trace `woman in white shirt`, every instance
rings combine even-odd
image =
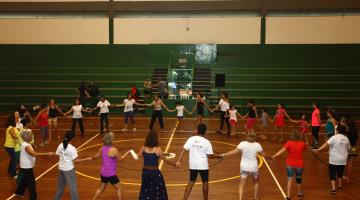
[[[336,194],[337,191],[336,186],[336,178],[338,178],[338,189],[341,190],[342,188],[342,180],[345,167],[347,165],[348,155],[350,148],[351,148],[349,140],[345,134],[346,134],[346,127],[343,125],[339,124],[336,128],[335,135],[333,136],[325,143],[318,149],[314,149],[313,152],[317,154],[321,151],[329,147],[329,174],[331,182],[331,190],[328,192],[331,194]]]
[[[76,172],[74,166],[74,162],[78,162],[86,160],[90,160],[89,158],[85,159],[78,159],[78,155],[77,150],[74,146],[70,144],[71,139],[74,137],[74,132],[70,131],[68,131],[65,135],[63,142],[58,147],[55,154],[59,156],[59,161],[58,165],[59,171],[57,188],[54,200],[61,200],[65,187],[66,183],[69,187],[70,195],[72,200],[79,200],[79,197],[77,189],[77,183]]]
[[[248,176],[250,175],[253,177],[254,183],[254,199],[258,199],[259,177],[258,166],[257,155],[260,154],[261,156],[269,158],[269,157],[263,150],[260,144],[255,141],[255,134],[253,133],[249,133],[247,139],[239,144],[235,149],[224,154],[221,154],[222,157],[225,157],[238,154],[242,152],[241,162],[240,163],[240,174],[241,176],[239,190],[239,200],[242,200],[244,187]]]
[[[181,121],[183,120],[184,116],[184,111],[190,115],[190,113],[181,102],[178,101],[177,100],[175,109],[171,110],[168,111],[171,112],[176,112],[177,110],[177,120],[179,124],[178,123],[178,127],[181,127]]]
[[[122,104],[118,105],[118,107],[120,107],[124,106],[124,119],[125,127],[121,130],[124,131],[128,131],[128,122],[129,118],[130,118],[133,128],[134,133],[136,130],[134,118],[134,109],[133,105],[143,106],[145,105],[136,102],[135,99],[132,98],[132,94],[130,93],[128,93],[127,96],[126,100],[125,98]]]
[[[82,112],[86,112],[90,113],[90,111],[88,111],[82,107],[82,106],[79,99],[77,99],[76,98],[75,103],[68,112],[64,113],[65,116],[71,113],[71,112],[73,113],[72,118],[73,118],[72,125],[72,131],[75,132],[76,124],[77,123],[79,124],[81,135],[82,137],[84,134],[84,130],[82,116]]]
[[[220,128],[217,132],[221,134],[223,130],[224,123],[225,121],[228,130],[228,134],[230,134],[230,124],[229,119],[227,114],[227,110],[228,112],[230,106],[229,101],[228,95],[226,92],[222,92],[220,102],[219,100],[219,104],[210,112],[213,112],[220,107]]]
[[[100,114],[100,132],[103,133],[104,129],[104,122],[105,124],[106,131],[110,131],[108,129],[108,119],[109,107],[111,107],[111,105],[109,101],[103,95],[100,97],[100,101],[98,103],[96,107],[89,111],[91,112],[97,109],[100,109],[99,116]]]
[[[22,137],[23,141],[21,144],[20,159],[20,169],[23,173],[23,177],[18,186],[15,192],[15,195],[20,197],[24,196],[24,193],[26,189],[28,189],[30,194],[30,200],[37,200],[37,196],[35,179],[33,169],[35,166],[35,157],[39,156],[50,155],[54,155],[54,152],[42,153],[35,152],[33,148],[30,143],[33,138],[32,135],[32,131],[29,129],[22,129],[20,133],[21,137]]]

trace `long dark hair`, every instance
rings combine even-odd
[[[74,132],[72,131],[67,131],[63,140],[63,148],[66,149],[69,143],[74,136]]]
[[[150,131],[146,137],[144,144],[145,147],[153,148],[158,146],[158,137],[156,132],[152,131]]]
[[[6,122],[5,127],[6,128],[10,126],[15,127],[16,125],[15,117],[15,113],[13,111],[8,117]]]

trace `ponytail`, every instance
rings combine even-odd
[[[68,145],[68,139],[65,137],[63,140],[63,148],[66,149]]]
[[[74,136],[74,132],[72,131],[67,131],[63,140],[63,148],[66,149],[69,143]]]

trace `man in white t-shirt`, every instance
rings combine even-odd
[[[101,96],[100,99],[100,100],[97,105],[92,111],[98,109],[100,109],[99,113],[100,117],[100,130],[102,134],[104,130],[104,124],[105,122],[106,131],[110,131],[108,129],[108,118],[109,108],[111,105],[109,101],[107,100],[106,100],[105,96]]]
[[[259,176],[258,167],[258,163],[257,159],[259,154],[264,157],[269,157],[263,150],[260,144],[256,142],[255,141],[255,134],[251,133],[246,140],[240,143],[235,149],[224,154],[221,154],[222,157],[225,157],[238,154],[242,152],[242,155],[240,165],[240,173],[241,177],[239,189],[239,200],[242,200],[244,185],[245,187],[246,180],[249,175],[253,176],[254,184],[254,199],[258,199],[258,195],[259,181],[258,183]]]
[[[200,174],[203,184],[203,190],[204,200],[208,200],[208,187],[209,171],[208,158],[221,158],[218,156],[214,156],[212,146],[209,140],[207,140],[204,136],[206,132],[207,128],[205,124],[199,124],[197,128],[197,135],[190,137],[186,142],[180,154],[179,159],[176,164],[177,167],[180,167],[182,158],[185,151],[189,151],[189,160],[190,176],[190,180],[187,186],[183,200],[187,200],[196,181],[198,173]]]

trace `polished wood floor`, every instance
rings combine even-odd
[[[337,199],[360,199],[360,174],[359,161],[357,160],[354,167],[353,182],[344,184],[344,189],[333,196],[328,194],[329,182],[327,166],[316,160],[312,154],[308,152],[305,155],[305,168],[303,181],[305,197],[301,198],[295,197],[295,191],[292,199],[320,200]],[[210,190],[209,199],[218,200],[227,200],[238,199],[238,180],[240,156],[235,156],[219,162],[211,160],[210,180],[216,182],[210,184]],[[144,136],[146,135],[149,119],[139,117],[136,121],[138,132],[120,132],[124,120],[119,116],[111,116],[110,121],[112,131],[116,133],[115,144],[122,153],[132,148],[139,149],[142,145]],[[123,200],[133,200],[138,198],[141,173],[142,161],[134,161],[130,155],[124,162],[119,163],[118,174],[122,182]],[[99,183],[100,160],[77,163],[75,169],[83,175],[78,175],[78,188],[80,195],[80,199],[91,199]],[[188,164],[186,155],[182,166],[179,170],[165,164],[162,170],[166,182],[170,200],[181,200],[188,178]],[[78,134],[72,143],[77,147],[88,142],[79,153],[79,157],[86,157],[94,154],[101,144],[101,135],[89,140],[98,133],[99,124],[97,117],[85,118],[86,135],[82,139]],[[220,124],[216,117],[205,121],[209,128],[209,133],[206,137],[212,141],[214,151],[220,153],[232,150],[245,136],[230,137],[213,134]],[[281,194],[266,166],[264,164],[260,170],[261,175],[260,184],[260,200],[278,200],[283,199]],[[40,200],[49,200],[53,198],[56,188],[58,168],[56,166],[37,181],[37,189]],[[5,151],[0,150],[0,199],[6,199],[11,196],[15,189],[16,185],[15,181],[7,175],[8,157]],[[179,153],[183,144],[195,128],[195,119],[187,119],[175,130],[174,139],[170,145],[169,152]],[[285,190],[287,178],[285,171],[285,154],[278,159],[272,162],[270,166],[281,185]],[[37,177],[58,162],[58,157],[37,157],[35,172]],[[175,125],[175,119],[165,119],[165,131],[159,133],[161,147],[165,149]],[[281,148],[282,144],[272,142],[268,139],[259,141],[267,153],[272,154]],[[58,123],[61,135],[71,126],[71,119],[61,118]],[[40,152],[55,151],[60,141],[54,139],[51,144],[36,149]],[[202,199],[201,185],[196,185],[189,199],[193,200]],[[245,199],[252,199],[253,195],[252,182],[249,178],[246,186]],[[113,188],[109,187],[100,199],[115,199]],[[243,131],[244,120],[238,123],[238,131]],[[327,153],[321,153],[320,158],[327,163]],[[66,189],[63,199],[70,199],[68,191]],[[0,117],[0,126],[4,127],[4,117]],[[37,136],[39,132],[34,126],[34,131]],[[4,143],[4,137],[0,137],[0,142]],[[0,130],[5,134],[4,128]]]

